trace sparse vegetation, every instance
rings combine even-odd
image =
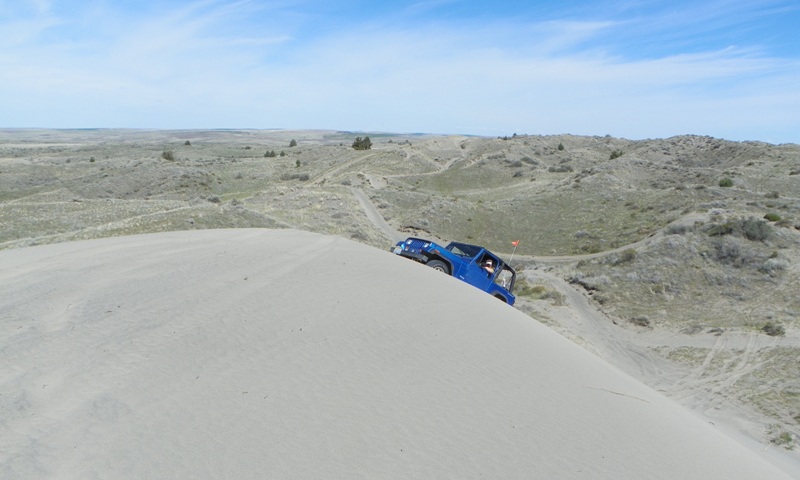
[[[631,248],[625,250],[619,254],[614,256],[612,262],[615,266],[633,261],[636,257],[636,250]]]
[[[783,429],[779,424],[772,424],[767,428],[770,442],[774,445],[782,447],[788,450],[792,450],[795,445],[795,436],[788,431]]]
[[[574,168],[570,165],[566,164],[560,164],[558,165],[554,165],[548,168],[549,173],[550,172],[559,173],[574,172]]]
[[[650,324],[650,320],[645,316],[638,316],[630,319],[630,322],[635,325],[640,327],[644,327],[646,328],[651,326]]]
[[[353,134],[338,132],[303,136],[303,148],[276,152],[271,148],[259,159],[265,147],[288,143],[282,133],[259,132],[245,138],[217,132],[171,151],[177,134],[138,138],[118,144],[73,141],[79,131],[21,141],[19,135],[0,132],[0,149],[4,158],[0,180],[1,249],[91,237],[195,228],[245,227],[296,228],[351,238],[385,250],[388,239],[368,218],[352,193],[361,190],[392,228],[414,227],[419,234],[479,243],[508,256],[510,239],[523,238],[513,260],[524,264],[526,257],[589,254],[575,262],[542,262],[551,274],[571,280],[596,307],[609,314],[609,327],[634,330],[638,335],[673,332],[673,342],[691,334],[693,344],[706,346],[687,353],[696,368],[708,357],[709,365],[697,381],[708,380],[711,389],[750,406],[782,425],[776,437],[800,423],[798,348],[795,344],[800,306],[797,266],[800,256],[798,184],[798,146],[735,142],[691,136],[633,142],[609,137],[517,136],[504,143],[494,138],[414,138],[388,136],[369,156],[350,149]],[[565,304],[566,296],[546,281],[531,286],[519,281],[514,291],[526,305],[545,310]],[[719,335],[776,335],[784,350],[770,347],[743,355],[730,345],[708,356]],[[733,385],[711,384],[713,378],[744,361],[752,372]],[[735,190],[715,188],[720,177],[736,179]],[[624,153],[625,162],[608,162],[609,152]],[[571,146],[569,154],[556,148],[558,144]]]
[[[760,330],[770,336],[785,336],[785,330],[782,325],[771,322],[768,322],[762,326]]]
[[[308,181],[311,177],[306,173],[286,173],[281,175],[281,180],[286,181],[296,180],[303,181]]]
[[[731,178],[724,178],[719,181],[719,186],[722,187],[731,187],[735,184]]]
[[[740,219],[730,220],[723,223],[713,225],[707,229],[708,235],[715,236],[734,235],[743,237],[752,241],[764,241],[771,237],[772,233],[772,227],[766,222],[752,218]]]

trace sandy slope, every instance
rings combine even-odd
[[[339,238],[296,231],[251,229],[179,232],[67,243],[0,251],[0,476],[4,478],[445,478],[781,479],[789,477],[681,407],[521,313],[460,282],[385,252]]]

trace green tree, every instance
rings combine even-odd
[[[352,145],[352,148],[356,150],[367,150],[371,149],[372,143],[368,136],[364,138],[358,137],[357,136]]]
[[[289,144],[289,147],[293,147],[297,146],[297,141],[294,139],[292,139]]]

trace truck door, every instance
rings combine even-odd
[[[464,281],[482,290],[487,291],[493,283],[495,274],[497,276],[497,269],[494,273],[490,273],[482,267],[482,263],[487,259],[491,259],[495,266],[499,265],[498,259],[490,255],[483,249],[479,254],[474,257],[467,266],[464,276]]]

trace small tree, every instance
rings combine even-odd
[[[559,143],[558,147],[556,148],[560,151],[563,151],[564,149],[563,143]]]
[[[289,147],[293,147],[297,146],[297,141],[294,139],[292,139],[289,144]]]
[[[357,136],[352,145],[352,148],[356,150],[367,150],[371,149],[372,143],[369,137],[362,138]]]

